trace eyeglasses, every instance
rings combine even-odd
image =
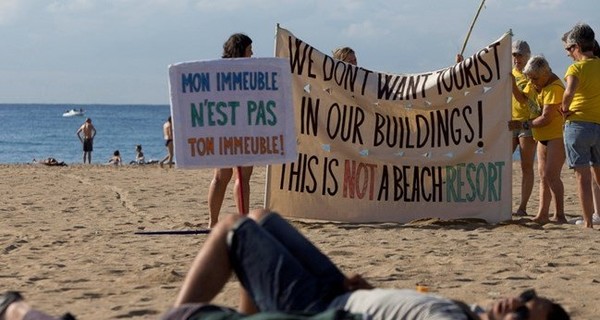
[[[571,45],[565,48],[565,49],[567,52],[571,52],[571,51],[576,45],[577,44],[572,44],[574,45]]]
[[[529,319],[530,314],[529,310],[526,305],[519,306],[521,307],[516,308],[514,312],[512,313],[516,316],[512,319],[519,320],[525,320]],[[523,304],[524,304],[538,297],[534,289],[528,289],[519,295],[519,298]]]

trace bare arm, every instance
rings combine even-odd
[[[573,113],[569,109],[573,99],[576,90],[578,85],[578,78],[572,75],[566,77],[566,85],[561,107],[560,111],[565,117]]]
[[[559,111],[561,104],[553,104],[549,105],[545,105],[543,106],[542,115],[539,116],[532,120],[531,121],[530,126],[533,127],[542,127],[548,125],[555,117],[560,116],[560,112]]]
[[[82,126],[77,130],[76,134],[80,141],[83,142],[83,140],[80,134],[82,132],[83,128],[83,126]]]
[[[512,81],[512,91],[513,95],[518,102],[521,103],[526,103],[528,99],[528,98],[519,88],[516,83],[516,79],[515,79],[514,75],[510,74]]]

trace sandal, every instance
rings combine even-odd
[[[529,215],[527,213],[527,212],[521,209],[520,209],[518,210],[516,211],[518,212],[513,212],[512,215],[515,216],[521,217]]]
[[[0,317],[4,314],[7,308],[13,303],[18,301],[23,300],[23,299],[22,295],[18,292],[14,291],[9,291],[4,293],[4,294],[0,296]]]

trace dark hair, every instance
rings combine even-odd
[[[120,154],[119,150],[115,150],[117,151],[114,151],[113,155],[115,156],[119,156]]]
[[[237,33],[230,36],[223,46],[223,51],[222,58],[239,58],[244,57],[246,48],[252,44],[251,38],[244,34],[240,33]]]
[[[593,53],[595,57],[596,55],[596,57],[600,58],[600,47],[599,43],[595,40],[594,41],[594,46]]]
[[[570,316],[568,314],[561,305],[560,305],[556,303],[552,303],[547,317],[546,319],[549,320],[570,320]]]

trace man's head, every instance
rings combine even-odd
[[[526,41],[520,40],[515,40],[512,44],[512,51],[513,63],[514,67],[518,69],[518,70],[522,70],[530,57],[531,53],[530,47]]]
[[[539,297],[533,289],[522,292],[518,297],[505,298],[495,301],[493,304],[481,318],[483,320],[570,320],[570,317],[562,306],[546,298]]]

